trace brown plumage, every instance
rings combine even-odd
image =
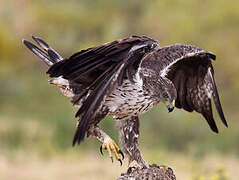
[[[130,162],[136,160],[140,165],[147,166],[147,163],[143,159],[138,146],[139,125],[138,116],[147,111],[159,102],[162,101],[166,103],[171,112],[174,106],[174,101],[176,107],[190,112],[195,111],[202,114],[214,132],[218,132],[218,130],[212,114],[211,99],[213,99],[217,110],[224,125],[227,126],[220,102],[214,78],[214,74],[211,60],[217,57],[210,52],[190,45],[176,44],[171,46],[161,47],[157,41],[145,36],[131,36],[131,37],[115,41],[81,51],[64,60],[59,54],[41,39],[34,37],[33,38],[42,49],[37,47],[28,41],[24,41],[24,44],[44,61],[50,67],[47,72],[53,79],[51,83],[57,85],[63,92],[67,96],[72,97],[72,103],[80,108],[75,116],[79,119],[75,135],[73,141],[73,145],[78,144],[84,139],[85,135],[96,137],[104,143],[109,139],[108,135],[98,128],[97,124],[108,114],[112,115],[118,122],[120,137],[124,151],[129,158]]]

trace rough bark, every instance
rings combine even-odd
[[[154,164],[149,167],[150,168],[146,168],[140,169],[141,168],[130,167],[126,173],[122,173],[120,177],[116,180],[176,180],[176,177],[172,169],[163,165],[157,166],[159,165]]]

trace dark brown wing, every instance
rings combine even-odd
[[[119,40],[104,44],[97,47],[86,49],[88,50],[83,50],[75,54],[69,58],[53,65],[47,72],[52,77],[57,77],[61,76],[66,79],[69,80],[70,84],[77,84],[82,87],[81,91],[73,99],[73,103],[76,103],[84,98],[83,104],[75,115],[80,118],[73,142],[73,146],[76,142],[80,143],[84,138],[86,132],[89,128],[91,124],[94,124],[94,118],[99,110],[101,109],[105,99],[112,91],[117,83],[121,85],[124,77],[133,80],[132,76],[138,67],[140,61],[145,54],[155,48],[158,44],[158,42],[146,37],[133,36],[122,40]]]
[[[161,61],[161,69],[162,75],[168,77],[174,84],[174,85],[177,90],[177,98],[175,103],[177,108],[182,108],[189,112],[196,111],[202,114],[207,121],[210,127],[214,132],[219,133],[215,122],[213,116],[211,102],[211,98],[213,100],[222,122],[227,128],[227,125],[220,102],[214,78],[213,68],[211,63],[211,59],[215,60],[216,56],[214,54],[191,45],[176,44],[176,45],[160,48],[158,51],[159,57]]]

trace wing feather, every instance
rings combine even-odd
[[[212,93],[216,109],[223,123],[227,128],[228,126],[227,122],[226,120],[224,116],[224,115],[220,101],[218,92],[215,81],[214,77],[214,73],[212,68],[210,68],[209,71],[212,84],[213,88],[213,93]]]
[[[211,99],[213,99],[218,113],[223,124],[227,127],[227,125],[221,105],[214,78],[213,69],[211,62],[211,59],[216,59],[216,56],[210,52],[199,48],[194,46],[181,44],[176,44],[176,45],[159,48],[157,52],[159,56],[160,63],[160,71],[161,76],[169,78],[173,83],[177,91],[177,98],[175,104],[177,108],[181,108],[185,110],[190,112],[194,110],[199,113],[203,115],[210,127],[214,132],[218,133],[218,129],[215,122],[213,116],[211,103]]]
[[[77,105],[81,101],[81,106],[75,116],[79,118],[76,132],[73,141],[73,145],[78,144],[84,139],[86,133],[92,124],[96,124],[95,119],[99,112],[100,111],[104,111],[103,106],[105,99],[112,91],[116,85],[122,85],[123,79],[126,78],[131,79],[132,72],[136,72],[138,65],[145,54],[155,48],[158,44],[158,42],[146,37],[133,36],[122,40],[119,40],[104,44],[97,47],[87,49],[74,54],[71,57],[53,65],[47,72],[52,77],[57,77],[61,76],[72,84],[78,84],[82,85],[83,89],[73,97],[72,102]],[[130,68],[131,73],[127,72]]]
[[[75,116],[80,118],[78,125],[73,141],[73,147],[77,141],[79,145],[84,138],[86,132],[89,128],[90,121],[92,121],[102,105],[102,103],[109,94],[114,87],[114,86],[119,75],[121,70],[122,70],[124,64],[118,64],[111,72],[111,73],[107,75],[105,79],[98,85],[95,91],[93,91],[78,111]]]

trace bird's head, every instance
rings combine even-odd
[[[174,85],[170,80],[166,78],[162,78],[161,85],[160,94],[160,98],[163,103],[167,106],[169,112],[172,112],[174,110],[176,98],[177,98],[177,93],[176,89]]]

